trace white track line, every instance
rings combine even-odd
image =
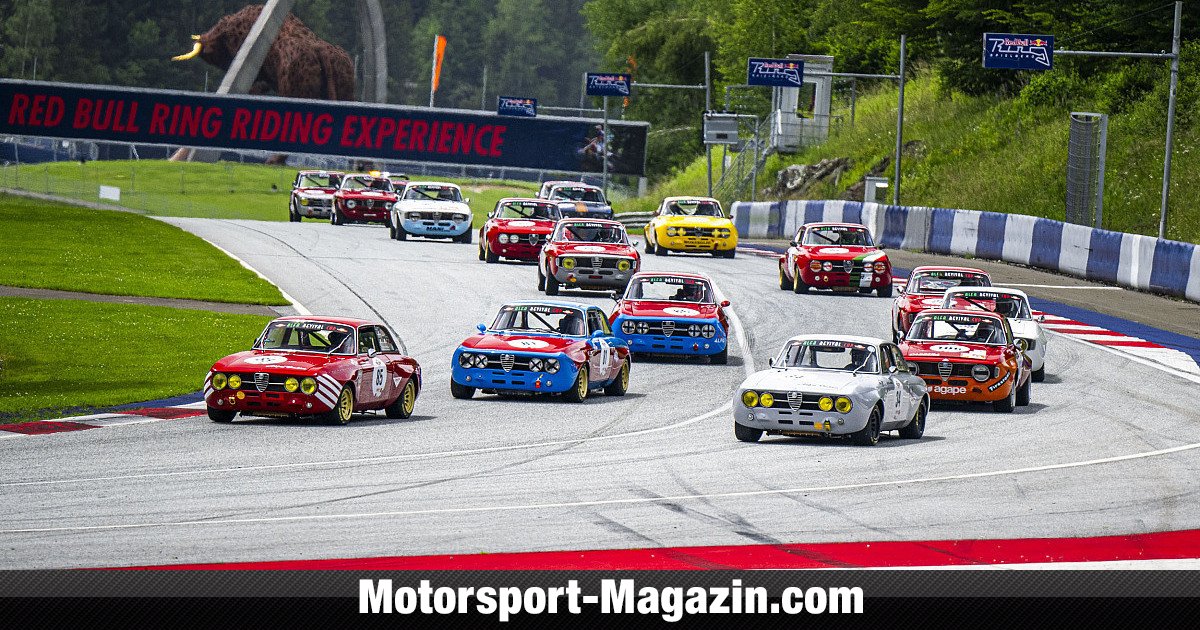
[[[259,277],[273,286],[279,291],[283,298],[289,301],[294,310],[301,316],[311,316],[312,313],[280,287],[256,269],[239,257],[210,241],[203,239],[211,245],[226,255],[239,263],[240,265],[254,273]]]
[[[1106,458],[1014,469],[920,478],[909,478],[871,482],[822,486],[653,497],[602,499],[552,503],[542,503],[370,512],[210,520],[193,520],[82,526],[14,529],[0,530],[0,534],[9,534],[90,531],[207,525],[253,524],[264,523],[318,521],[345,519],[520,511],[625,505],[689,502],[706,502],[715,499],[741,498],[819,492],[854,490],[881,487],[891,487],[1007,476],[1121,462],[1172,454],[1200,448],[1200,442],[1171,448]]]

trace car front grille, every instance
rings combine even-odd
[[[947,361],[934,362],[928,361],[915,361],[914,364],[918,367],[917,374],[921,376],[929,376],[934,377],[949,378],[953,376],[964,377],[970,377],[972,373],[972,369],[975,364],[965,363],[954,363]]]
[[[684,227],[680,227],[677,232],[679,236],[702,237],[711,237],[715,236],[715,228]]]
[[[759,392],[760,396],[764,393],[769,393],[775,398],[770,408],[783,410],[815,412],[820,411],[819,402],[824,396],[835,400],[838,396],[834,394],[816,393],[808,393],[796,391],[772,391],[768,392]]]

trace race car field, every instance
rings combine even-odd
[[[533,264],[479,262],[475,244],[390,240],[384,227],[177,218],[166,220],[216,244],[251,264],[313,313],[384,320],[399,334],[424,370],[424,389],[411,419],[362,416],[344,427],[258,418],[220,425],[198,417],[41,436],[0,438],[0,568],[85,567],[536,551],[823,542],[1098,536],[1199,528],[1200,508],[1192,481],[1200,470],[1200,426],[1194,404],[1199,380],[1056,335],[1047,358],[1047,380],[1034,385],[1031,405],[1003,415],[984,407],[933,407],[921,441],[886,436],[871,449],[840,441],[771,437],[750,445],[733,439],[731,396],[746,375],[764,367],[785,340],[801,332],[890,336],[890,300],[871,296],[780,291],[775,259],[744,254],[732,260],[690,255],[643,258],[643,270],[707,272],[732,306],[728,365],[635,359],[627,396],[594,395],[583,404],[481,395],[458,401],[449,396],[450,354],[506,301],[539,298]],[[613,309],[608,295],[577,293],[571,298]],[[1104,290],[1094,299],[1113,300],[1115,291]]]

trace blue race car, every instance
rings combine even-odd
[[[728,359],[728,320],[724,309],[729,306],[728,300],[716,301],[711,281],[702,274],[674,272],[667,273],[641,272],[634,275],[613,313],[611,323],[617,335],[627,342],[632,352],[697,356],[707,356],[712,364],[726,364]]]

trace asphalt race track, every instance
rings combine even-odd
[[[805,331],[888,336],[890,300],[872,296],[798,295],[778,290],[774,260],[741,254],[733,261],[696,256],[646,257],[644,269],[706,271],[731,301],[739,323],[727,366],[650,361],[634,362],[629,395],[612,399],[596,393],[581,406],[544,398],[452,400],[448,390],[452,350],[506,300],[538,297],[534,265],[486,264],[476,259],[476,246],[430,241],[392,242],[383,227],[188,219],[169,219],[244,259],[314,313],[384,318],[425,368],[425,387],[408,421],[364,415],[345,427],[252,418],[222,426],[202,417],[0,442],[0,568],[86,567],[429,554],[841,541],[1094,536],[1199,528],[1200,425],[1195,403],[1200,384],[1059,336],[1051,339],[1047,382],[1033,384],[1033,403],[1012,414],[995,414],[989,407],[934,407],[920,442],[888,436],[872,449],[844,442],[772,437],[751,445],[733,439],[729,407],[732,392],[748,372],[762,368],[786,338]],[[563,297],[612,306],[607,295],[567,293]]]

